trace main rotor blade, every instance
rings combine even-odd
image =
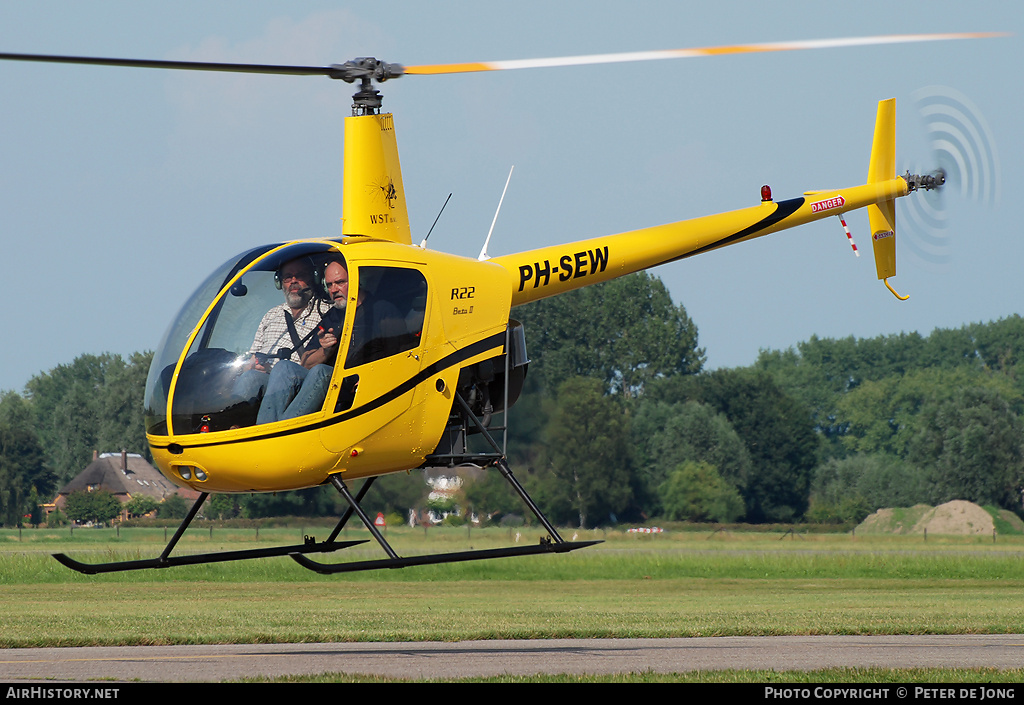
[[[147,68],[190,70],[295,75],[331,75],[334,67],[319,67],[221,63],[160,60],[147,60],[112,58],[4,53],[0,53],[0,59],[6,60],[115,66]]]
[[[360,59],[329,66],[301,66],[134,59],[7,53],[0,53],[0,60],[187,70],[288,75],[322,75],[349,81],[370,78],[380,81],[406,74],[419,75],[433,75],[488,71],[617,63],[736,54],[847,47],[1007,36],[1008,33],[989,32],[985,33],[961,33],[897,35],[812,40],[669,50],[590,55],[537,59],[423,65],[404,67],[371,59]]]
[[[797,41],[669,50],[589,55],[540,59],[405,66],[405,73],[413,75],[431,75],[488,71],[604,64],[736,54],[861,46],[1006,36],[1006,33],[948,33],[942,34],[894,35]]]

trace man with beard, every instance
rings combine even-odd
[[[268,311],[258,326],[250,352],[253,356],[253,367],[267,373],[274,365],[273,359],[286,349],[290,349],[291,353],[287,358],[297,363],[301,361],[303,350],[302,340],[307,340],[319,325],[322,313],[319,300],[313,296],[313,283],[315,279],[315,269],[311,260],[305,257],[286,262],[276,273],[275,280],[285,294],[285,303]]]
[[[290,359],[277,363],[271,372],[257,422],[264,423],[294,418],[317,411],[323,403],[330,381],[337,352],[337,343],[341,336],[348,299],[348,275],[345,261],[339,256],[335,256],[324,265],[323,287],[332,303],[331,308],[323,314],[316,327],[316,333],[301,352],[301,365]]]
[[[307,369],[300,364],[306,343],[320,324],[322,302],[314,296],[315,267],[307,256],[286,262],[276,273],[275,282],[284,293],[285,302],[267,312],[259,324],[250,349],[250,358],[235,385],[235,395],[244,399],[257,399],[265,389],[256,423],[266,423],[282,419],[283,410],[296,394],[290,389],[298,389],[307,375]]]

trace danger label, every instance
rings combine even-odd
[[[887,231],[880,231],[873,234],[873,239],[876,241],[896,236],[893,230],[889,230]]]
[[[811,209],[813,213],[820,212],[836,208],[840,208],[844,206],[846,202],[844,197],[840,195],[835,196],[835,197],[811,203]]]

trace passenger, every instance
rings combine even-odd
[[[347,309],[348,297],[348,273],[344,261],[335,260],[329,262],[324,271],[324,287],[333,306],[322,317],[316,337],[311,339],[303,360],[303,365],[308,368],[321,364],[333,365],[337,355],[337,346],[340,339]]]

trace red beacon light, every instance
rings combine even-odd
[[[761,196],[762,202],[768,202],[772,201],[772,195],[770,186],[764,184],[761,188]]]

